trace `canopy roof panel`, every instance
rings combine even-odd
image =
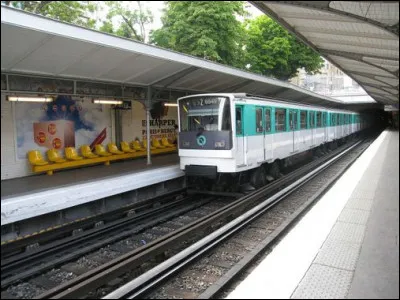
[[[299,101],[309,104],[315,104],[334,107],[345,108],[346,102],[317,94],[288,83],[247,72],[202,59],[96,31],[50,19],[11,8],[1,6],[1,69],[4,74],[28,74],[62,78],[134,85],[153,86],[157,88],[174,89],[197,93],[240,92],[280,98],[290,101]],[[380,77],[386,75],[379,72]]]
[[[271,17],[291,32],[299,39],[314,49],[361,85],[370,96],[378,102],[385,104],[398,105],[399,101],[399,1],[393,1],[253,1],[249,1],[263,12]]]

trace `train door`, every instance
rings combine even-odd
[[[290,109],[289,112],[289,127],[292,132],[293,149],[292,151],[294,152],[299,150],[300,131],[298,129],[298,111],[296,110]]]
[[[267,107],[268,108],[264,108],[264,125],[265,123],[264,130],[264,160],[268,160],[273,158],[273,134],[271,134],[272,115],[272,111],[271,108]]]
[[[311,137],[311,146],[313,147],[316,143],[316,126],[315,117],[315,113],[314,111],[310,111],[309,114],[310,129]]]
[[[339,116],[339,129],[340,127],[339,132],[340,137],[341,139],[344,135],[344,117],[342,113],[340,113]]]
[[[243,106],[236,106],[235,108],[236,122],[236,165],[238,166],[242,166],[246,164],[246,157],[245,159],[246,153],[246,147],[245,142],[244,127]]]
[[[330,115],[331,121],[330,123],[331,127],[330,127],[333,133],[332,138],[330,138],[334,140],[337,139],[337,118],[336,113],[331,113]]]
[[[329,139],[329,130],[328,123],[329,125],[328,118],[328,113],[326,112],[322,112],[322,125],[324,128],[324,142],[327,142]]]

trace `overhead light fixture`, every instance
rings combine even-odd
[[[177,107],[179,105],[176,103],[164,103],[164,107],[165,106]]]
[[[9,101],[16,102],[52,102],[54,98],[50,97],[46,97],[28,96],[7,96],[7,100]]]
[[[104,104],[115,105],[119,105],[123,104],[123,101],[121,100],[102,99],[95,99],[94,98],[93,103],[98,104]]]

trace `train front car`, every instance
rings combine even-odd
[[[178,99],[179,127],[179,146],[180,168],[185,171],[186,176],[198,178],[206,178],[215,180],[219,172],[234,172],[233,153],[232,126],[232,116],[231,106],[232,96],[223,94],[218,94],[212,95],[209,94],[205,95],[199,95],[189,96]]]

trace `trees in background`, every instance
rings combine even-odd
[[[99,30],[127,38],[137,40],[143,42],[147,41],[146,31],[145,27],[153,23],[153,16],[150,10],[143,7],[141,1],[130,2],[132,3],[121,1],[105,1],[108,8],[107,16]],[[135,4],[135,6],[129,6],[129,4]],[[114,28],[113,24],[119,24]]]
[[[298,68],[304,68],[306,72],[312,74],[318,71],[323,65],[323,61],[321,57],[309,47],[298,41],[282,27],[269,17],[263,15],[245,22],[247,37],[246,49],[247,51],[247,60],[250,66],[250,71],[268,76],[272,76],[281,80],[287,80],[296,76]]]
[[[244,63],[244,53],[242,47],[244,39],[244,30],[240,22],[237,17],[243,17],[246,13],[243,6],[243,2],[239,1],[173,1],[167,2],[165,12],[162,19],[163,27],[152,32],[150,41],[155,45],[225,64],[236,67],[242,67]]]
[[[96,23],[96,19],[92,16],[95,11],[98,10],[98,5],[97,1],[2,1],[2,4],[4,4],[30,12],[38,14],[65,22],[71,23],[90,28],[95,28]]]
[[[273,20],[264,15],[250,20],[244,9],[244,3],[223,1],[219,2],[187,1],[168,2],[163,19],[163,27],[151,33],[151,42],[155,45],[185,53],[264,75],[274,77],[281,80],[287,80],[297,75],[297,69],[304,68],[310,75],[316,72],[323,66],[323,60],[316,52],[299,42],[290,34]],[[238,19],[244,18],[243,23]]]

